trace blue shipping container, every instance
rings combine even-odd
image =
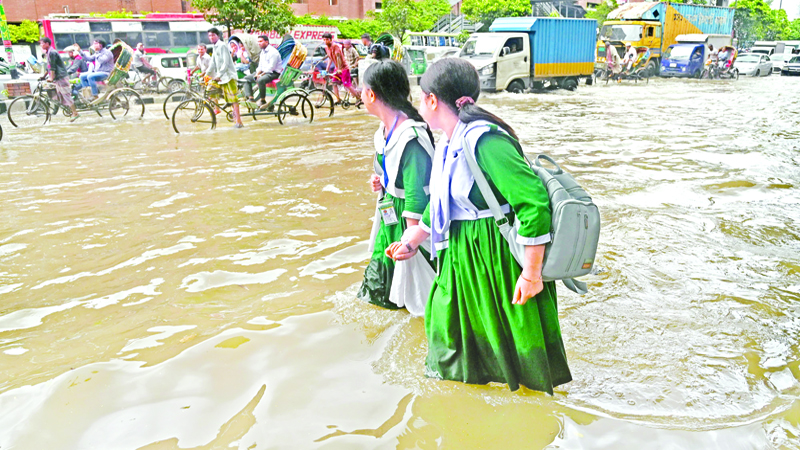
[[[531,49],[531,72],[535,78],[541,78],[592,75],[594,68],[597,21],[589,19],[527,17],[501,18],[495,20],[490,27],[490,32],[523,32],[529,34]]]

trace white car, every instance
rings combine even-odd
[[[786,53],[782,54],[774,54],[769,58],[773,64],[773,73],[781,72],[783,68],[786,64],[794,55],[790,53]]]
[[[151,65],[159,70],[161,76],[183,81],[185,82],[187,75],[187,69],[194,67],[197,56],[197,53],[150,53],[145,56]],[[131,72],[134,70],[131,67]]]
[[[771,74],[773,69],[773,64],[767,55],[755,53],[747,53],[738,56],[733,66],[737,68],[740,74],[748,76],[767,76]]]

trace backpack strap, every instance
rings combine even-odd
[[[500,228],[509,226],[508,219],[503,213],[495,195],[488,183],[474,156],[465,144],[463,153],[475,181],[478,186],[481,193],[490,209],[495,220],[496,225]],[[561,173],[561,168],[557,165],[553,159],[545,155],[539,155],[536,160],[536,168],[524,154],[519,143],[510,136],[508,136],[533,170],[536,175],[541,177],[540,171],[545,173],[552,179],[552,173],[547,169],[541,166],[539,159],[544,159],[554,164],[558,172]],[[573,278],[561,280],[568,289],[580,295],[585,295],[588,291],[588,287],[586,283]],[[490,133],[496,133],[505,136],[505,133],[498,131],[496,126],[490,126]],[[511,247],[517,244],[509,241],[505,233],[501,233]],[[514,255],[520,265],[523,266],[524,261],[521,261]]]

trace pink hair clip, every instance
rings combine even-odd
[[[469,104],[475,104],[475,100],[472,98],[468,96],[464,96],[460,98],[455,102],[456,107],[460,110],[464,105]]]

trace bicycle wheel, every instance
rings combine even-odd
[[[168,112],[168,103],[180,102],[195,97],[190,91],[177,91],[169,94],[164,100],[162,108],[164,115],[167,120],[171,120],[171,114],[173,110],[170,108]]]
[[[172,113],[172,122],[173,128],[176,133],[183,133],[196,132],[214,129],[216,125],[216,116],[210,106],[205,101],[195,98],[191,98],[180,103]]]
[[[185,90],[188,88],[187,84],[184,80],[176,79],[171,79],[167,86],[167,92],[172,93]]]
[[[281,124],[287,124],[294,125],[313,122],[314,108],[311,102],[305,95],[298,93],[290,93],[283,98],[279,105],[277,113],[278,119]]]
[[[341,96],[341,106],[343,110],[348,110],[352,103],[351,101],[351,97],[349,91],[345,90],[344,95]]]
[[[39,96],[25,95],[14,99],[9,105],[7,109],[7,116],[10,122],[14,127],[21,128],[35,127],[44,125],[50,119],[50,108],[49,101]]]
[[[120,120],[124,118],[133,119],[142,119],[145,110],[144,103],[139,94],[132,89],[122,88],[112,93],[109,101],[108,110],[113,119]]]
[[[314,89],[308,92],[308,97],[312,104],[323,116],[327,113],[328,118],[334,116],[334,102],[332,94],[328,91],[324,89]]]
[[[169,86],[172,81],[182,81],[180,80],[175,80],[169,77],[159,77],[158,81],[155,88],[156,93],[169,92]]]

